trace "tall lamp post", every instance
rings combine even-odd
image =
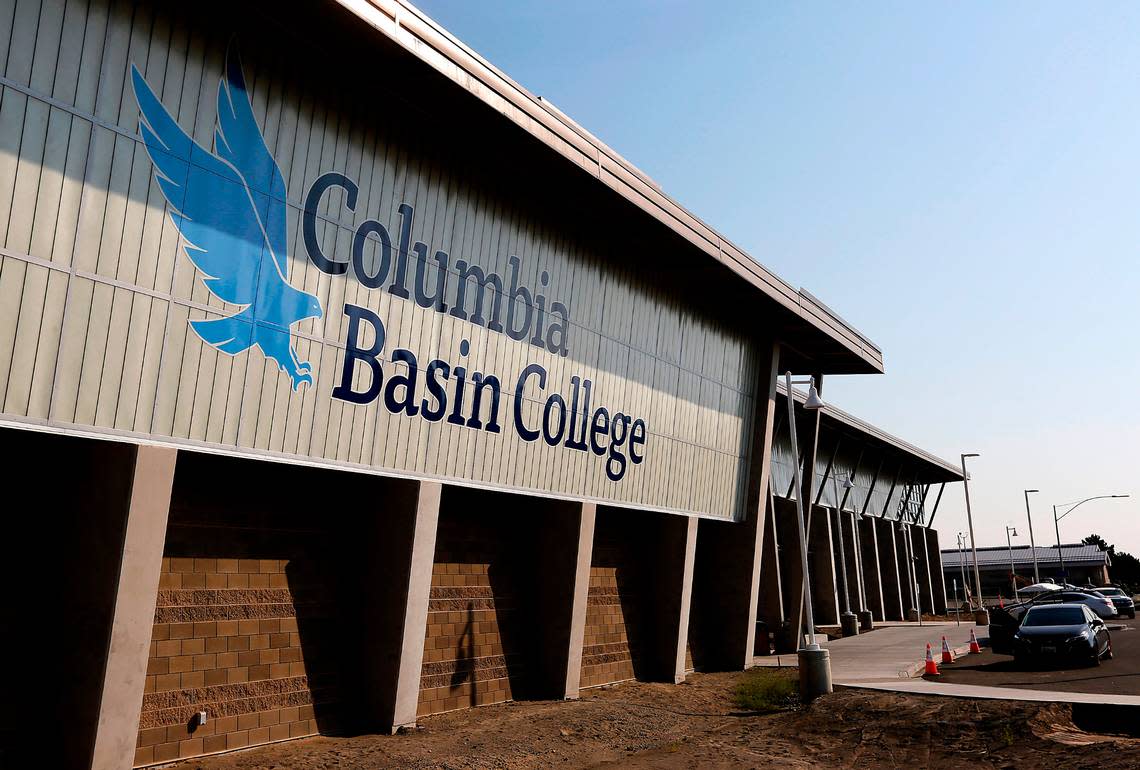
[[[840,568],[842,583],[843,612],[840,617],[840,623],[843,636],[851,636],[858,635],[859,631],[858,617],[850,610],[849,587],[845,551],[845,544],[843,514],[841,508],[841,502],[838,491],[838,475],[845,475],[844,488],[847,492],[854,486],[848,474],[833,474],[832,479],[833,492],[837,518],[840,559]]]
[[[809,702],[820,695],[832,692],[829,651],[819,646],[815,639],[813,607],[808,582],[807,538],[804,525],[803,494],[800,466],[799,462],[793,462],[793,469],[802,579],[802,599],[805,610],[806,633],[801,629],[801,645],[797,652],[799,667],[800,691],[802,700]],[[793,384],[806,384],[810,386],[803,408],[814,411],[822,409],[824,405],[817,392],[814,378],[793,380],[791,372],[786,372],[785,377],[792,458],[799,458]]]
[[[1113,494],[1109,495],[1101,495],[1089,497],[1074,503],[1064,503],[1053,506],[1053,511],[1055,523],[1055,530],[1062,582],[1067,583],[1067,577],[1059,531],[1059,520],[1072,513],[1075,509],[1084,504],[1093,500],[1117,498],[1127,498],[1131,496],[1127,494]],[[1058,507],[1065,507],[1068,506],[1067,510],[1058,516]]]
[[[873,615],[867,606],[866,591],[862,560],[861,537],[859,524],[862,519],[862,514],[855,510],[851,510],[851,520],[853,531],[857,592],[859,608],[856,613],[860,631],[873,631]],[[843,485],[844,493],[841,501],[837,496],[837,506],[842,520],[842,508],[855,484],[851,473],[845,472],[833,475],[833,485],[837,485],[839,477],[843,477]],[[837,486],[832,489],[834,494],[838,494]]]
[[[1016,599],[1016,573],[1011,541],[1011,536],[1017,536],[1017,532],[1015,527],[1006,526],[1005,529],[1007,537],[1007,548],[1010,561],[1011,573],[1011,591],[1012,589],[1011,599]]]
[[[965,538],[965,534],[960,531],[957,535],[957,542],[959,554],[959,562],[961,578],[961,582],[963,593],[963,599],[965,600],[968,594],[968,583],[966,577]]]
[[[967,511],[971,545],[973,568],[977,606],[974,614],[976,626],[989,626],[989,615],[982,602],[982,596],[979,570],[976,551],[976,543],[974,532],[968,482],[969,478],[966,468],[966,459],[981,456],[977,453],[962,453],[961,458],[965,499]]]
[[[1040,579],[1037,556],[1036,555],[1034,536],[1030,511],[1029,494],[1040,492],[1036,489],[1024,489],[1029,534],[1034,572],[1034,583],[1040,583]]]

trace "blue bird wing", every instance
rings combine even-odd
[[[217,110],[219,124],[215,134],[217,151],[237,171],[251,191],[256,191],[254,203],[266,234],[272,257],[282,278],[287,278],[287,198],[286,187],[279,167],[266,145],[253,114],[238,53],[232,40],[226,52],[226,73],[219,86]]]
[[[265,191],[251,190],[239,170],[231,163],[216,156],[196,143],[183,131],[161,103],[136,67],[132,67],[133,86],[141,113],[140,130],[149,155],[155,167],[157,180],[172,209],[171,218],[187,242],[185,249],[187,256],[205,276],[203,280],[208,289],[225,303],[251,305],[256,299],[259,280],[284,282],[284,271],[262,270],[266,255],[273,251],[262,219],[273,212]],[[270,263],[276,266],[276,257]]]

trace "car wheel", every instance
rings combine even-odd
[[[1136,618],[1136,614],[1135,610],[1132,610],[1129,614],[1129,618],[1131,619],[1135,619]]]
[[[1094,650],[1090,661],[1090,665],[1095,667],[1101,665],[1101,657],[1098,651]]]

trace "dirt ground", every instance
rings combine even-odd
[[[1140,767],[1140,740],[1093,735],[1076,729],[1067,706],[914,696],[854,690],[839,691],[808,706],[763,716],[738,710],[731,695],[742,674],[695,674],[682,686],[635,683],[585,691],[580,701],[510,703],[423,718],[421,728],[404,735],[303,739],[176,764],[179,769],[250,770],[257,768],[526,768],[539,767],[594,768],[900,767],[995,768],[1030,767],[1077,768]]]

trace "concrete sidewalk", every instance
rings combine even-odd
[[[979,638],[985,637],[986,628],[964,623],[960,626],[952,622],[896,625],[881,627],[871,632],[828,642],[826,646],[830,652],[833,684],[843,685],[907,678],[920,674],[923,670],[926,644],[931,643],[935,660],[941,660],[941,637],[945,635],[952,649],[957,648],[964,654],[968,648],[970,629],[974,628]],[[796,654],[755,657],[754,661],[757,666],[792,667],[797,665]]]
[[[1085,703],[1140,706],[1140,696],[1132,695],[1070,692],[944,683],[922,679],[920,675],[924,669],[925,647],[929,641],[936,661],[941,661],[941,636],[946,636],[955,658],[967,654],[971,627],[981,641],[988,637],[988,628],[965,623],[924,623],[886,626],[869,633],[827,642],[831,657],[832,677],[834,686],[952,697],[998,699],[1038,702]],[[756,656],[754,665],[769,667],[796,667],[797,655]]]
[[[976,698],[1041,702],[1074,703],[1088,703],[1104,705],[1140,706],[1140,696],[1119,694],[1089,693],[1026,689],[942,683],[918,678],[877,682],[860,682],[850,686],[861,688],[916,694],[968,698]]]

